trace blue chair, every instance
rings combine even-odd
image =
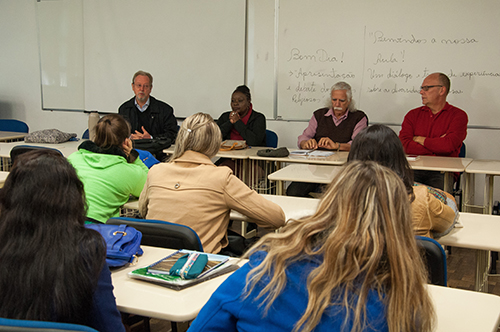
[[[0,331],[24,331],[28,332],[31,331],[36,332],[36,331],[40,332],[47,331],[47,332],[54,331],[72,331],[95,332],[99,332],[92,328],[86,326],[74,324],[40,321],[22,320],[14,319],[0,318]]]
[[[444,250],[440,244],[433,239],[426,237],[420,236],[416,236],[417,244],[424,252],[424,261],[427,265],[429,283],[434,285],[447,286],[447,269],[446,254]]]
[[[266,128],[266,146],[268,147],[277,148],[278,144],[278,137],[276,133],[270,130],[267,130]]]
[[[15,132],[28,133],[29,129],[28,125],[24,122],[19,120],[9,119],[0,119],[0,131],[6,131]]]
[[[174,249],[185,249],[203,252],[203,247],[198,235],[194,230],[187,226],[179,224],[157,220],[147,219],[139,219],[124,217],[116,217],[108,219],[107,224],[120,225],[125,224],[139,230],[142,234],[142,239],[141,244],[151,246]]]
[[[82,135],[82,139],[89,139],[89,131],[87,128]]]
[[[120,225],[125,224],[139,230],[142,234],[141,244],[151,246],[173,249],[185,249],[203,252],[203,247],[198,235],[194,230],[187,226],[158,220],[146,219],[139,219],[124,217],[109,218],[106,224]],[[147,331],[149,331],[149,318],[140,316],[137,319],[143,320]],[[171,322],[172,332],[177,332],[177,325],[175,322]]]

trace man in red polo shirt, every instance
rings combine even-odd
[[[409,111],[405,117],[399,135],[401,141],[407,154],[422,155],[458,157],[460,149],[467,134],[467,130],[468,116],[464,111],[447,103],[446,99],[450,89],[450,80],[444,73],[433,73],[426,77],[422,84],[420,92],[423,106]],[[444,174],[440,172],[424,171],[414,170],[415,181],[429,185],[434,187],[443,189],[444,185]]]

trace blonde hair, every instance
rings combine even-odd
[[[131,130],[130,125],[121,115],[117,114],[110,114],[101,118],[98,122],[95,127],[95,136],[93,140],[96,145],[102,148],[107,148],[111,147],[116,146],[121,148],[121,146],[125,139],[130,137]]]
[[[245,294],[249,295],[260,280],[266,277],[270,280],[256,298],[264,298],[265,313],[283,290],[287,281],[286,270],[289,265],[302,259],[317,257],[323,262],[310,272],[307,279],[308,301],[306,310],[294,327],[294,331],[313,331],[327,308],[335,306],[345,308],[344,329],[350,320],[353,325],[352,331],[362,331],[367,327],[366,306],[368,294],[371,290],[377,291],[381,300],[385,304],[387,324],[390,332],[411,331],[431,331],[434,321],[433,306],[425,287],[427,273],[416,243],[411,222],[411,214],[406,189],[398,176],[387,168],[371,161],[354,161],[347,164],[329,186],[323,197],[315,214],[309,217],[289,222],[280,234],[269,234],[259,241],[246,256],[261,250],[268,252],[265,259],[247,275]],[[351,301],[353,295],[357,296],[357,301]]]
[[[220,129],[209,114],[199,112],[186,118],[181,125],[176,139],[174,153],[169,161],[171,162],[180,157],[188,150],[190,150],[204,154],[210,158],[214,157],[219,150],[222,140],[222,135]]]

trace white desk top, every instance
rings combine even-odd
[[[319,199],[282,196],[263,194],[262,196],[271,201],[279,205],[283,210],[285,214],[287,220],[291,218],[297,219],[305,216],[313,214],[316,210],[317,206],[319,202]],[[244,215],[236,211],[232,210],[230,214],[230,219],[238,221],[250,221],[250,219]],[[138,200],[132,200],[123,205],[123,208],[135,210],[139,210],[138,204]]]
[[[339,167],[333,167],[328,165],[304,164],[291,164],[275,172],[268,175],[268,180],[279,181],[290,181],[301,182],[316,183],[327,184],[331,183],[334,177],[340,172],[341,168]]]
[[[13,147],[19,145],[25,145],[38,146],[56,149],[60,151],[65,157],[67,157],[74,152],[78,151],[78,146],[84,141],[81,140],[77,141],[70,141],[62,143],[57,144],[39,143],[27,143],[23,141],[13,142],[0,142],[0,157],[6,157],[6,158],[10,157],[10,152]]]
[[[16,139],[20,139],[24,138],[27,134],[28,133],[16,132],[4,131],[0,131],[0,142],[2,141],[6,141]]]
[[[465,171],[468,173],[486,174],[495,175],[500,175],[500,161],[498,160],[474,160],[467,166]]]
[[[413,169],[420,170],[436,171],[451,172],[464,172],[467,166],[471,163],[473,159],[469,158],[446,157],[432,156],[419,156],[418,160],[414,161],[409,161],[410,165]]]
[[[329,165],[333,165],[337,166],[345,164],[347,162],[347,158],[349,153],[346,151],[339,151],[341,152],[336,152],[331,156],[324,158],[314,158],[292,157],[291,156],[285,157],[267,157],[257,156],[256,153],[253,155],[249,155],[249,160],[260,160],[282,162],[291,163],[312,164]],[[296,150],[298,148],[288,148],[289,151]]]
[[[500,216],[476,214],[474,213],[464,213],[460,213],[460,221],[464,227],[462,228],[455,228],[447,235],[437,240],[440,244],[464,248],[483,250],[500,251],[500,242],[499,238],[500,230]]]
[[[230,274],[226,274],[185,289],[180,291],[173,290],[165,287],[144,281],[128,278],[127,273],[135,269],[141,268],[153,263],[173,252],[175,250],[144,246],[140,246],[144,251],[143,256],[139,257],[139,261],[137,265],[112,271],[112,281],[118,309],[122,312],[140,315],[177,322],[188,321],[194,319],[203,306],[217,288]]]
[[[316,210],[320,200],[313,198],[306,198],[286,196],[274,195],[263,194],[262,196],[271,201],[279,205],[283,210],[285,214],[285,220],[303,218],[301,217],[312,215]],[[230,220],[245,221],[252,221],[247,217],[239,212],[232,210],[230,216]]]
[[[437,326],[435,331],[442,332],[462,332],[481,331],[496,332],[500,322],[500,296],[496,295],[432,285],[428,285],[429,292],[434,303],[437,320]]]
[[[224,151],[220,151],[217,153],[215,157],[220,158],[238,159],[242,160],[245,159],[249,159],[249,156],[254,156],[256,155],[258,150],[263,149],[265,149],[265,147],[249,147],[249,148],[238,150]],[[167,154],[173,154],[174,152],[175,146],[173,145],[168,148],[169,149],[164,149],[163,152]]]
[[[152,247],[142,246],[145,254],[139,258],[139,263],[135,266],[120,269],[112,273],[112,280],[118,309],[123,312],[177,322],[193,320],[200,310],[220,284],[226,279],[229,274],[224,275],[180,291],[176,291],[165,287],[143,281],[128,278],[127,273],[134,269],[146,266],[168,255],[173,250]],[[477,331],[490,331],[495,332],[500,322],[500,297],[495,295],[430,285],[428,289],[435,306],[437,317],[437,326],[436,331],[464,332]],[[244,264],[243,260],[240,264]]]

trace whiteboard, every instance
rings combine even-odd
[[[42,109],[56,109],[83,110],[85,103],[84,86],[83,31],[83,7],[81,0],[73,1],[50,1],[38,2],[36,7],[38,23],[39,49],[41,78]]]
[[[229,108],[231,94],[237,86],[245,83],[245,0],[140,0],[57,0],[60,5],[75,1],[81,3],[81,10],[83,38],[64,41],[71,44],[66,48],[82,49],[83,86],[75,84],[74,89],[83,94],[83,105],[77,105],[74,109],[96,110],[104,112],[117,112],[120,105],[134,96],[131,86],[132,75],[140,69],[153,74],[153,87],[151,95],[172,105],[176,117],[185,117],[197,112],[205,112],[217,117]],[[57,109],[65,108],[74,97],[65,93],[57,82],[53,85],[42,83],[43,99],[53,101],[43,104],[44,108]],[[51,36],[40,35],[40,45],[52,43]],[[54,70],[42,64],[42,72]],[[37,6],[48,6],[51,1],[43,1]],[[51,19],[38,16],[41,21]],[[56,71],[53,76],[60,74]]]
[[[469,113],[469,125],[499,126],[500,95],[497,91],[500,86],[500,1],[492,0],[479,1],[451,0],[410,2],[398,0],[285,0],[279,2],[277,42],[278,47],[277,62],[277,113],[285,120],[305,120],[310,118],[314,110],[324,106],[328,99],[331,86],[338,81],[346,81],[352,86],[357,107],[365,111],[371,122],[400,124],[408,111],[421,105],[420,88],[424,77],[433,72],[443,72],[451,78],[451,90],[447,101]]]

